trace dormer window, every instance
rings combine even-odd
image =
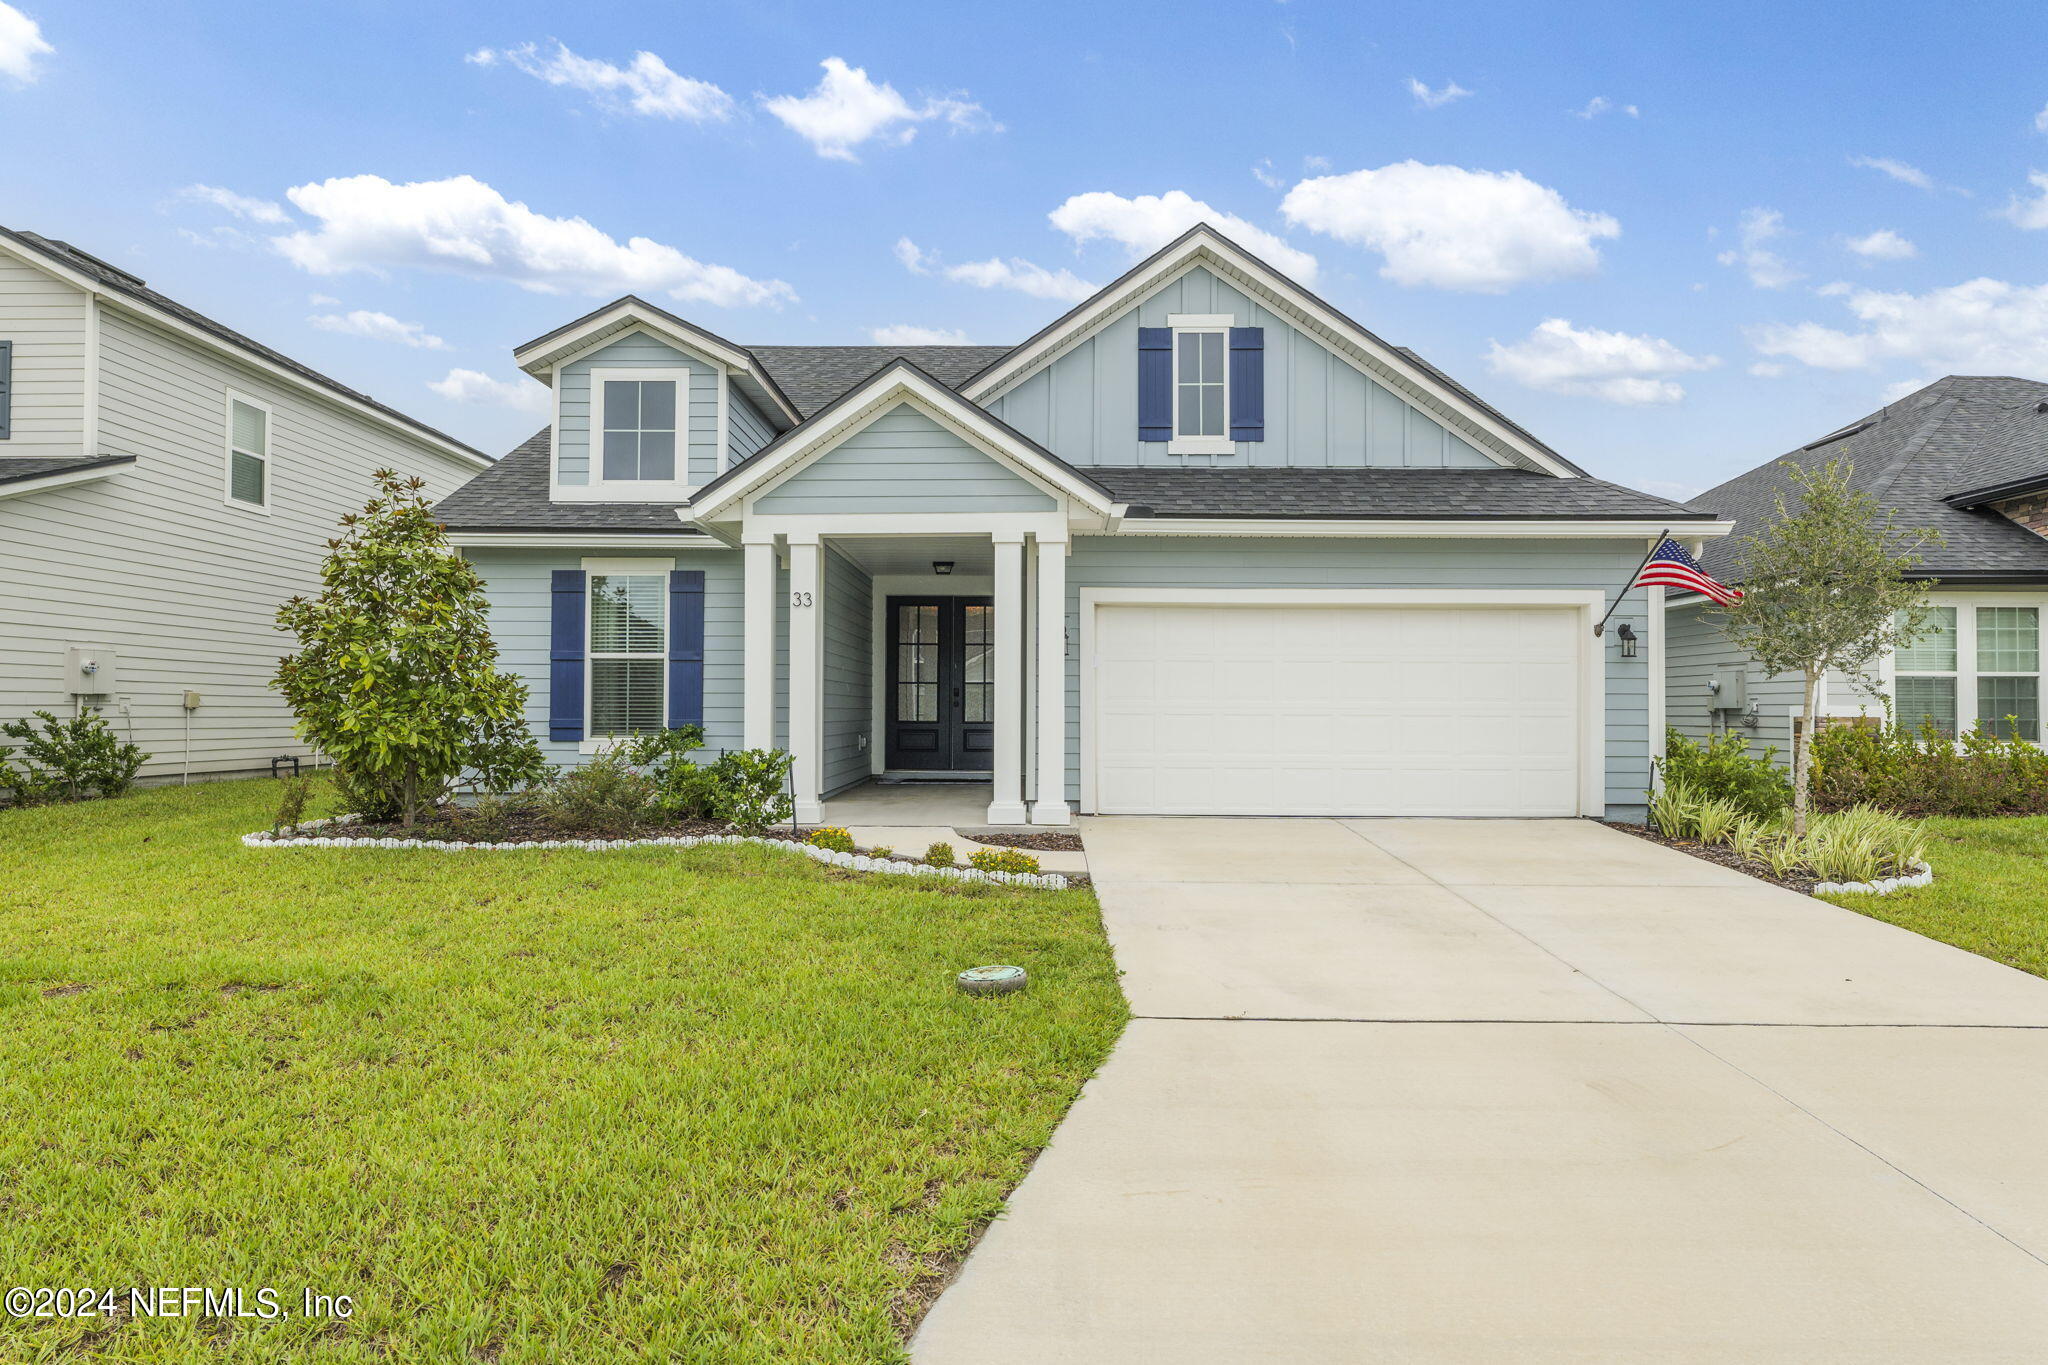
[[[671,482],[677,480],[677,416],[682,383],[674,378],[606,378],[599,385],[598,428],[601,432],[601,482]]]

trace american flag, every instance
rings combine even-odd
[[[1635,581],[1636,585],[1659,585],[1675,587],[1699,593],[1724,606],[1731,605],[1743,597],[1741,590],[1723,585],[1705,572],[1691,554],[1678,542],[1668,538],[1663,540],[1645,563]]]

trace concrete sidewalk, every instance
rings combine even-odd
[[[912,1345],[918,1365],[1000,1362],[2038,1362],[2048,1350],[2048,982],[1587,822],[1099,820],[1083,831],[1137,1020]]]

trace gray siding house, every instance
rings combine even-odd
[[[2010,734],[2041,743],[2041,622],[2048,609],[2048,383],[2008,377],[1948,376],[1698,496],[1690,507],[1732,521],[1736,534],[1708,545],[1701,563],[1719,581],[1741,584],[1741,541],[1767,528],[1788,485],[1788,465],[1811,469],[1838,460],[1853,467],[1852,483],[1895,511],[1900,527],[1934,527],[1945,543],[1928,551],[1921,575],[1932,581],[1933,629],[1907,649],[1881,658],[1868,677],[1829,676],[1818,709],[1823,718],[1879,715],[1889,700],[1901,721],[1917,727],[1927,718],[1950,734],[1979,725]],[[1772,677],[1722,639],[1713,606],[1696,596],[1673,592],[1667,605],[1668,651],[1666,711],[1672,726],[1695,740],[1734,730],[1751,735],[1756,753],[1772,746],[1788,762],[1803,684],[1797,676]]]
[[[989,822],[1063,824],[1081,813],[1639,816],[1662,716],[1656,599],[1624,588],[1652,539],[1668,528],[1697,542],[1726,531],[1718,517],[1593,478],[1410,352],[1391,346],[1211,229],[1197,227],[1019,345],[986,347],[743,347],[629,296],[518,348],[516,363],[555,391],[554,422],[438,506],[453,539],[488,579],[503,657],[532,685],[532,723],[557,761],[573,762],[636,730],[701,721],[712,747],[786,746],[794,754],[799,819],[816,821],[823,798],[868,781],[935,779],[985,782]],[[1591,628],[1615,599],[1644,649]]]
[[[491,461],[481,453],[337,383],[149,289],[141,280],[62,242],[0,227],[0,719],[98,708],[118,734],[152,752],[145,781],[264,770],[274,756],[308,752],[293,734],[291,714],[267,683],[292,641],[273,628],[279,603],[318,586],[318,566],[341,513],[361,507],[379,466],[419,476],[435,494],[451,491]]]

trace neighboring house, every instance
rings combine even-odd
[[[319,564],[340,517],[368,500],[373,470],[386,466],[421,477],[436,496],[491,463],[484,455],[158,294],[137,278],[62,242],[0,227],[0,720],[45,710],[67,717],[97,706],[118,735],[153,753],[144,779],[266,770],[275,755],[305,755],[284,702],[266,685],[293,642],[273,625],[281,601],[317,589]]]
[[[1740,585],[1740,538],[1761,533],[1776,516],[1778,494],[1789,486],[1787,463],[1811,469],[1836,459],[1853,466],[1853,484],[1893,511],[1901,528],[1935,527],[1945,543],[1927,550],[1920,575],[1934,581],[1932,631],[1903,651],[1884,657],[1869,677],[1829,676],[1818,712],[1824,716],[1878,715],[1890,697],[1901,720],[1916,726],[1928,717],[1949,734],[1981,724],[2008,734],[2012,715],[2023,738],[2041,743],[2041,627],[2048,594],[2048,383],[2005,377],[1949,376],[1691,500],[1692,508],[1732,520],[1736,534],[1708,546],[1702,563],[1717,579]],[[1712,608],[1696,596],[1674,594],[1668,603],[1667,713],[1673,727],[1696,739],[1738,728],[1788,759],[1804,682],[1796,674],[1772,678],[1721,638]]]
[[[630,296],[518,348],[516,363],[555,391],[554,423],[439,505],[452,537],[488,579],[503,657],[532,685],[532,719],[556,761],[572,762],[626,731],[702,720],[712,747],[789,747],[800,819],[817,820],[821,797],[875,777],[984,779],[990,822],[1066,823],[1072,813],[1639,816],[1657,735],[1656,601],[1629,592],[1616,618],[1650,647],[1592,631],[1656,535],[1669,526],[1697,539],[1725,530],[1713,516],[1591,477],[1411,353],[1392,347],[1209,228],[1188,232],[1023,343],[1009,347],[741,347]]]

